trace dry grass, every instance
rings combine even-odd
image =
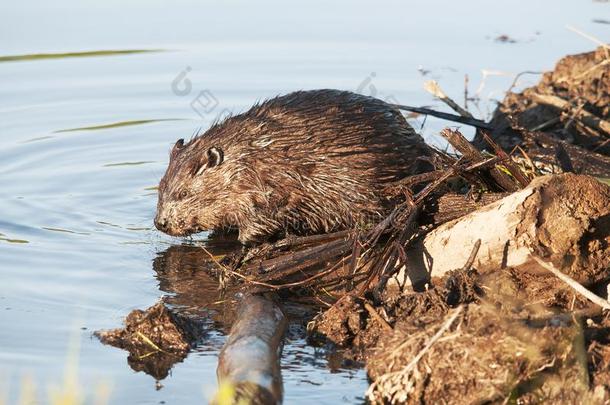
[[[471,304],[463,311],[455,310],[444,319],[433,321],[423,325],[398,325],[393,333],[383,338],[367,365],[369,375],[373,382],[367,394],[368,400],[373,404],[432,403],[442,403],[452,404],[502,401],[527,395],[532,399],[578,398],[588,392],[588,382],[585,363],[580,362],[578,351],[578,339],[582,337],[581,326],[575,323],[559,327],[529,327],[521,320],[498,312],[493,305],[481,305]]]

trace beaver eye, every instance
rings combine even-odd
[[[182,190],[181,192],[180,190],[179,197],[182,199],[186,198],[188,196],[188,192],[186,190]]]

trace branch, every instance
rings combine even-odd
[[[470,118],[448,113],[441,112],[426,108],[422,107],[414,107],[405,105],[393,104],[389,105],[400,110],[404,110],[426,115],[431,115],[439,118],[472,126],[479,128],[490,130],[495,129],[492,125],[481,120]]]

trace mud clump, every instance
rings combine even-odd
[[[403,293],[388,289],[384,296],[380,305],[374,306],[369,301],[349,295],[345,295],[330,308],[316,317],[308,327],[308,339],[310,343],[318,345],[329,342],[342,351],[343,357],[359,361],[366,359],[370,348],[375,346],[382,335],[393,328],[391,326],[408,319],[426,319],[433,320],[443,316],[453,307],[461,303],[476,301],[481,293],[480,288],[477,284],[477,273],[473,269],[450,272],[443,278],[436,280],[437,287],[431,286],[427,291],[420,293],[410,291]]]
[[[568,275],[584,285],[589,285],[602,281],[608,277],[610,250],[610,187],[607,186],[588,176],[576,176],[572,174],[556,176],[556,180],[526,201],[524,206],[534,208],[543,207],[543,209],[529,211],[538,215],[534,218],[525,218],[517,229],[519,237],[528,233],[526,228],[536,228],[536,232],[530,235],[535,239],[536,253],[541,257],[548,258]],[[559,198],[567,189],[574,194],[574,198],[566,199]],[[586,216],[580,213],[587,212]]]
[[[171,312],[166,307],[162,301],[145,310],[135,310],[128,314],[125,320],[125,327],[117,329],[94,332],[102,343],[129,351],[128,362],[133,371],[143,371],[159,380],[163,379],[168,376],[169,371],[174,364],[183,360],[195,343],[201,336],[197,326],[193,324],[189,320]]]

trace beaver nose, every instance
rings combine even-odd
[[[159,230],[162,231],[166,231],[168,223],[167,218],[157,216],[154,220],[155,227]]]

